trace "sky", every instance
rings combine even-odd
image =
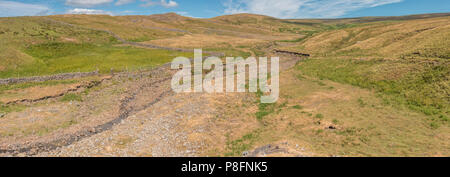
[[[266,15],[274,17],[286,19],[297,18],[341,18],[371,16],[395,16],[428,13],[435,13],[450,12],[450,0],[0,0],[0,17],[25,16],[35,16],[65,14],[105,14],[117,16],[120,15],[143,15],[158,14],[172,12],[185,16],[200,18],[209,18],[217,16],[240,13],[250,13]]]

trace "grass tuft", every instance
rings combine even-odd
[[[79,101],[79,102],[83,101],[83,100],[81,95],[72,93],[69,93],[65,95],[61,98],[61,101],[66,102],[75,101]]]

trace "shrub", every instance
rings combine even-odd
[[[321,114],[316,114],[315,118],[321,119],[325,117]]]
[[[295,109],[303,109],[303,107],[299,105],[296,105],[292,107]]]

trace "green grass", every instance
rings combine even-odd
[[[362,98],[358,98],[358,102],[360,106],[360,107],[364,107],[368,104],[367,103],[366,104]]]
[[[110,44],[118,42],[109,34],[102,31],[88,29],[81,27],[76,27],[65,24],[58,23],[41,17],[16,17],[12,18],[0,18],[0,72],[13,72],[21,68],[25,65],[32,65],[39,64],[39,61],[21,51],[22,49],[34,44],[40,44],[62,42],[87,43]],[[10,74],[9,76],[20,77],[21,72],[15,72],[14,74]],[[1,73],[0,77],[4,77]]]
[[[264,117],[265,117],[273,113],[277,113],[281,112],[282,108],[286,107],[288,103],[289,102],[284,102],[280,104],[274,103],[261,103],[261,101],[260,99],[264,94],[259,88],[256,93],[256,96],[258,101],[256,102],[258,107],[258,111],[255,113],[255,117],[256,117],[258,121],[263,121]],[[270,75],[267,77],[269,78],[272,76]],[[259,78],[258,81],[259,83]]]
[[[302,107],[304,106],[296,105],[291,108],[298,109],[299,109],[299,110],[304,108]]]
[[[319,119],[323,119],[324,118],[323,114],[316,114],[315,118]]]
[[[4,113],[18,112],[24,110],[24,109],[28,107],[27,106],[18,104],[14,104],[6,105],[5,104],[0,102],[0,113],[6,114]]]
[[[78,82],[77,80],[53,80],[51,81],[38,82],[24,83],[12,84],[4,85],[0,85],[0,93],[1,93],[8,90],[23,89],[24,89],[37,86],[50,86],[62,84],[72,84]]]
[[[20,68],[6,70],[0,72],[0,78],[19,77],[42,75],[47,75],[71,72],[90,72],[98,69],[102,73],[108,73],[112,67],[116,71],[138,69],[142,67],[152,67],[170,62],[175,57],[180,56],[193,57],[192,53],[168,51],[166,50],[146,49],[124,46],[115,46],[107,44],[95,44],[55,43],[47,43],[30,46],[23,51],[35,59],[33,63],[18,67]]]
[[[297,67],[303,74],[319,78],[335,81],[373,90],[377,92],[383,99],[386,104],[395,105],[405,105],[410,109],[422,112],[427,115],[436,117],[442,114],[447,116],[450,104],[448,96],[450,72],[450,68],[446,66],[446,62],[435,64],[414,63],[403,61],[369,60],[365,61],[359,60],[335,59],[312,59],[304,61]],[[361,106],[365,104],[363,100],[358,100]],[[442,119],[435,118],[437,121]]]
[[[275,104],[261,103],[258,106],[258,110],[255,114],[256,118],[261,121],[265,117],[275,112]]]
[[[258,89],[257,93],[256,91],[256,96],[258,99],[257,103],[258,107],[258,111],[255,114],[256,119],[260,121],[262,121],[264,117],[265,117],[275,112],[276,106],[276,104],[274,103],[261,103],[260,99],[263,95],[263,93],[262,91]]]
[[[137,38],[133,39],[129,39],[130,42],[143,42],[153,40],[151,38],[144,36],[146,37]]]
[[[333,24],[325,25],[321,25],[321,29],[324,30],[338,30],[342,29],[358,27],[366,25],[370,25],[368,24],[364,24],[348,23],[350,24],[344,23],[341,23],[337,24]]]
[[[262,57],[267,56],[265,51],[258,47],[255,47],[250,49],[254,54],[256,57]]]
[[[340,123],[339,120],[335,119],[333,119],[332,121],[333,125],[334,123],[335,125]]]
[[[211,48],[206,48],[202,49],[205,51],[216,52],[221,52],[225,54],[225,56],[230,57],[240,57],[247,58],[251,56],[251,53],[243,51],[230,47],[213,47]]]
[[[254,144],[260,137],[261,130],[256,130],[252,132],[244,135],[244,136],[236,140],[230,141],[227,142],[227,148],[229,152],[225,153],[225,156],[242,156],[242,153],[245,151],[250,150],[250,148],[252,148]]]
[[[258,110],[255,114],[257,120],[262,121],[263,121],[265,117],[271,114],[276,113],[278,114],[282,109],[283,108],[287,106],[287,102],[281,103],[283,104],[271,103],[262,103],[258,102]],[[302,109],[302,107],[298,105],[293,107],[295,109]]]
[[[342,29],[358,27],[367,25],[371,25],[369,24],[348,24],[344,23],[332,24],[327,24],[309,23],[305,23],[289,22],[299,25],[305,25],[312,28],[309,30],[304,30],[301,28],[288,29],[280,28],[280,32],[288,32],[305,35],[304,36],[293,40],[280,40],[277,42],[286,42],[297,43],[302,42],[316,34],[327,31],[339,30]]]
[[[82,96],[80,94],[70,93],[69,94],[65,94],[61,99],[61,101],[66,102],[75,101],[79,101],[79,102],[83,101]]]
[[[55,16],[51,16],[50,18],[60,21],[62,21],[84,27],[89,28],[105,30],[111,31],[123,38],[130,41],[139,42],[165,37],[172,37],[176,36],[177,32],[172,32],[160,30],[153,29],[144,27],[141,23],[129,23],[136,18],[132,17],[123,16],[119,17],[115,17],[104,15],[95,15],[97,16],[89,15],[78,15],[69,17]]]
[[[280,40],[277,42],[293,42],[291,43],[301,42],[309,38],[315,34],[319,32],[317,31],[302,31],[299,33],[304,35],[305,36],[292,40]]]
[[[0,39],[1,39],[9,44],[31,44],[31,42],[37,42],[41,43],[47,41],[60,41],[66,38],[75,39],[79,42],[85,42],[106,43],[111,42],[111,35],[105,32],[101,31],[88,29],[80,27],[69,26],[69,25],[59,23],[40,17],[15,17],[11,18],[0,18]]]

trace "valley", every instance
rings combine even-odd
[[[0,17],[0,80],[28,77],[28,81],[0,84],[0,156],[103,157],[119,156],[124,157],[184,157],[209,156],[281,157],[442,156],[450,156],[450,129],[449,125],[450,107],[450,14],[428,14],[397,17],[371,17],[340,19],[279,19],[262,15],[246,14],[228,15],[205,19],[186,17],[173,13],[146,16],[64,15],[25,17]],[[260,93],[174,93],[171,88],[171,78],[178,71],[170,69],[170,62],[177,56],[192,58],[197,47],[203,49],[203,55],[221,57],[280,57],[280,99],[274,104],[259,103]],[[74,73],[78,77],[62,78],[55,76]],[[30,76],[39,78],[30,81]]]

